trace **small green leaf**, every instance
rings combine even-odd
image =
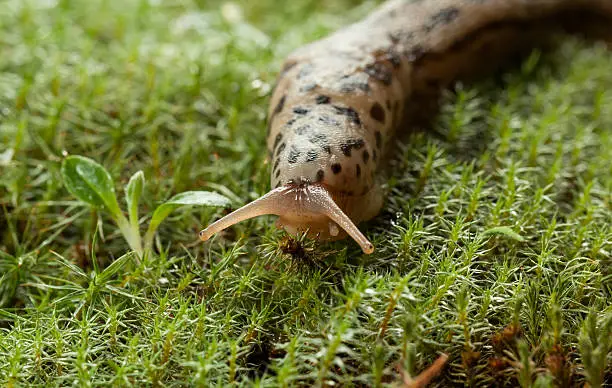
[[[201,206],[224,207],[229,205],[232,202],[226,197],[214,192],[200,191],[188,191],[176,195],[160,206],[155,210],[145,237],[145,246],[150,249],[155,231],[159,225],[171,212],[180,207],[185,206]]]
[[[483,234],[484,237],[491,235],[503,235],[507,237],[521,242],[525,239],[519,234],[512,230],[511,228],[502,226],[503,227],[496,227],[486,230]]]
[[[184,206],[196,206],[194,205],[204,206],[223,207],[229,205],[231,201],[226,197],[214,192],[200,191],[188,191],[176,195],[163,204],[158,207],[153,214],[150,226],[156,228],[174,209]]]
[[[126,195],[126,200],[129,216],[130,222],[133,226],[138,224],[138,209],[140,198],[143,192],[145,183],[145,179],[143,171],[138,171],[131,177],[125,189]]]
[[[82,201],[96,207],[106,207],[114,216],[121,214],[116,197],[113,182],[109,173],[105,170],[103,166],[88,158],[80,156],[69,156],[62,162],[61,172],[65,185],[69,192]]]

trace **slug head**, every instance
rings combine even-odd
[[[298,232],[307,232],[309,236],[318,238],[331,240],[341,238],[344,232],[352,237],[360,246],[365,254],[373,253],[374,248],[372,244],[360,231],[353,222],[336,203],[328,190],[322,184],[300,184],[283,186],[272,190],[260,198],[240,208],[228,215],[218,220],[200,232],[200,239],[205,242],[214,234],[232,225],[244,220],[263,215],[272,214],[280,217],[277,224],[288,232],[294,234]]]

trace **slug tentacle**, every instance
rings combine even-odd
[[[263,215],[276,215],[280,217],[278,224],[282,226],[290,232],[308,232],[309,235],[327,238],[333,238],[339,235],[338,225],[359,244],[365,254],[373,253],[374,248],[370,241],[365,237],[351,220],[336,203],[327,189],[319,184],[285,185],[272,190],[260,198],[240,208],[215,222],[200,232],[200,239],[205,242],[213,235],[228,227],[244,220]]]
[[[279,202],[278,198],[285,190],[284,186],[270,191],[267,194],[252,202],[247,204],[213,223],[199,233],[200,238],[202,241],[206,241],[215,234],[229,227],[242,221],[262,215],[275,214],[277,215]]]

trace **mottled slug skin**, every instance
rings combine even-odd
[[[211,225],[200,233],[202,241],[234,223],[263,214],[280,215],[279,224],[289,231],[305,230],[321,238],[340,238],[347,232],[370,254],[374,247],[355,225],[376,215],[382,206],[383,194],[377,180],[380,176],[379,167],[403,122],[411,119],[423,110],[424,96],[430,95],[458,78],[481,73],[491,65],[525,46],[532,47],[559,27],[571,30],[596,30],[608,38],[612,29],[612,0],[390,0],[365,19],[294,52],[285,61],[270,102],[267,145],[271,164],[271,192]]]
[[[320,183],[329,190],[340,206],[355,223],[372,218],[380,209],[383,198],[375,181],[378,167],[403,118],[407,104],[419,104],[410,99],[424,88],[443,86],[478,62],[477,50],[500,49],[493,44],[506,45],[527,22],[538,27],[538,20],[555,20],[556,15],[578,15],[581,11],[608,18],[612,13],[612,0],[427,0],[417,1],[395,0],[385,4],[365,19],[341,30],[328,37],[299,49],[287,57],[272,97],[269,112],[269,131],[267,144],[272,166],[271,186]],[[472,54],[468,61],[461,60],[461,49],[448,53],[459,42],[464,42],[465,51]]]

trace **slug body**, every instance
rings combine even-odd
[[[384,201],[381,187],[376,181],[381,161],[386,157],[398,128],[418,110],[421,97],[434,93],[457,79],[476,74],[523,48],[535,46],[540,39],[559,27],[573,29],[595,29],[608,34],[612,29],[612,0],[392,0],[383,5],[363,20],[295,51],[286,59],[270,102],[267,146],[271,163],[271,192],[214,223],[200,233],[201,240],[206,240],[219,231],[242,220],[264,214],[280,215],[279,225],[292,233],[303,231],[322,239],[338,239],[350,234],[366,253],[372,253],[373,246],[355,225],[377,215]]]

